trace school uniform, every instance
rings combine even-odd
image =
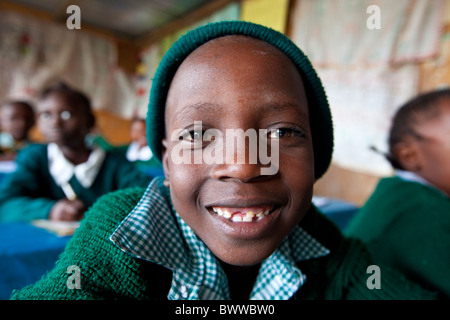
[[[20,151],[16,159],[17,167],[15,171],[9,174],[2,183],[0,191],[0,221],[29,221],[35,219],[47,219],[51,209],[58,200],[65,198],[78,198],[88,207],[92,205],[99,196],[115,190],[132,186],[147,186],[151,178],[141,173],[121,155],[111,152],[106,152],[100,149],[94,149],[86,163],[74,166],[65,159],[58,147],[54,144],[33,144]]]
[[[448,197],[419,176],[406,172],[401,172],[398,176],[381,179],[372,195],[351,221],[345,231],[347,235],[360,239],[367,244],[369,250],[377,260],[387,265],[393,266],[424,287],[440,291],[445,297],[450,298],[450,201]]]
[[[223,269],[212,253],[175,211],[171,203],[169,190],[163,186],[162,178],[155,178],[147,189],[138,188],[122,190],[102,197],[91,209],[62,254],[54,269],[35,284],[14,292],[12,299],[137,299],[184,300],[211,299],[216,300],[229,299],[228,283]],[[315,299],[430,299],[435,297],[434,293],[429,292],[406,280],[399,274],[388,269],[382,269],[380,290],[367,285],[369,275],[366,269],[374,263],[360,241],[345,239],[336,226],[312,206],[305,218],[282,242],[276,251],[262,263],[253,289],[249,298],[259,300]],[[67,285],[70,275],[66,273],[69,266],[79,266],[80,275],[77,290]]]

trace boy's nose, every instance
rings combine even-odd
[[[252,164],[246,163],[242,164],[238,163],[233,163],[231,164],[225,163],[223,164],[215,164],[212,170],[212,174],[213,178],[220,180],[237,180],[241,182],[250,182],[263,176],[261,174],[261,166],[258,164]]]
[[[50,117],[48,124],[52,127],[58,127],[62,126],[63,121],[59,115],[54,115]]]
[[[215,164],[212,170],[212,176],[216,179],[222,180],[233,179],[243,182],[249,182],[262,176],[261,171],[262,166],[255,155],[250,155],[250,152],[254,153],[258,151],[252,149],[242,144],[231,149],[235,152],[227,152],[223,149],[223,163],[219,164]],[[229,145],[225,148],[225,149],[229,148]]]

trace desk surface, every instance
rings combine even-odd
[[[312,201],[321,212],[331,220],[342,230],[344,230],[350,221],[358,211],[359,207],[349,202],[337,199],[325,197],[314,196]]]
[[[52,269],[60,254],[64,249],[67,242],[71,236],[60,237],[46,230],[31,225],[27,223],[0,223],[0,299],[4,300],[8,299],[13,289],[18,289],[35,282],[40,279],[44,273]]]

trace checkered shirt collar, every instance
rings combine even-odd
[[[227,278],[217,259],[212,253],[175,211],[172,205],[160,188],[162,178],[155,178],[150,184],[137,205],[121,223],[109,239],[123,251],[131,256],[161,265],[173,271],[172,285],[168,295],[168,299],[213,300],[230,299]],[[306,280],[306,276],[296,267],[296,262],[328,255],[329,251],[303,229],[297,226],[282,242],[278,248],[272,255],[262,262],[250,299],[259,300],[286,300],[292,297],[295,293]]]

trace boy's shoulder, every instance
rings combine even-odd
[[[86,222],[94,222],[93,220],[99,219],[102,221],[95,221],[95,223],[102,223],[107,220],[114,225],[118,225],[131,211],[139,201],[145,191],[145,187],[131,187],[129,188],[121,189],[107,193],[98,198],[98,199],[89,210],[86,215]]]
[[[21,164],[26,164],[36,166],[41,164],[48,160],[47,151],[47,144],[41,143],[31,143],[26,146],[18,151],[16,158],[16,163]]]
[[[27,145],[18,152],[18,156],[23,154],[27,155],[32,154],[46,154],[48,145],[44,143],[31,143]]]

